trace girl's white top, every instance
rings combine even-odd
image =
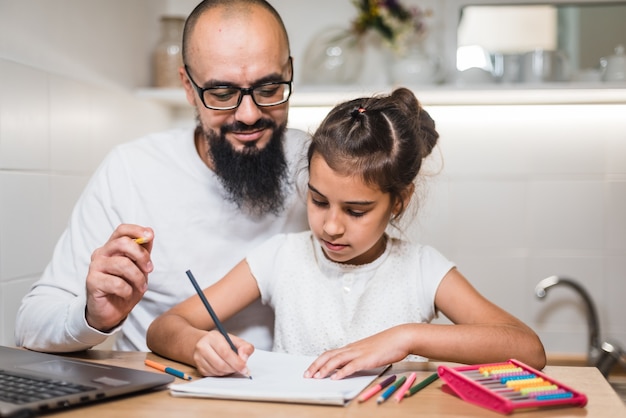
[[[384,253],[372,263],[358,266],[336,263],[326,258],[320,245],[309,230],[301,233],[281,234],[273,237],[248,255],[247,261],[258,284],[263,302],[273,307],[276,319],[273,351],[306,355],[318,355],[327,350],[337,348],[400,324],[430,322],[436,315],[434,300],[437,289],[442,279],[454,265],[432,247],[414,244],[395,238],[389,239]]]

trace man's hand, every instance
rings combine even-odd
[[[87,322],[90,326],[103,332],[111,330],[124,320],[137,303],[141,300],[148,287],[148,275],[153,269],[150,254],[152,247],[154,235],[153,229],[135,225],[123,224],[118,226],[104,246],[95,250],[92,255],[86,282],[87,304],[85,313]]]

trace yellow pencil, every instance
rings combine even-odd
[[[144,244],[150,241],[149,240],[149,239],[145,237],[140,237],[133,240],[138,244]]]

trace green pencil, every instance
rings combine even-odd
[[[396,382],[386,389],[386,391],[381,394],[377,400],[377,404],[380,404],[386,401],[396,390],[400,388],[407,378],[406,376],[402,376],[399,380],[396,380]]]
[[[427,386],[433,382],[438,379],[439,375],[435,372],[417,384],[413,386],[406,392],[404,396],[405,398],[409,397],[413,395]]]

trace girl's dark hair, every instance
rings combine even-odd
[[[413,93],[407,88],[397,88],[391,94],[351,100],[338,105],[328,114],[314,134],[308,152],[309,167],[313,154],[319,154],[333,171],[347,175],[358,175],[368,184],[376,186],[383,192],[390,193],[392,204],[403,202],[402,193],[413,184],[420,170],[423,159],[430,154],[437,142],[439,135],[436,130],[434,121],[422,107]],[[406,208],[402,207],[395,217],[399,217]]]

